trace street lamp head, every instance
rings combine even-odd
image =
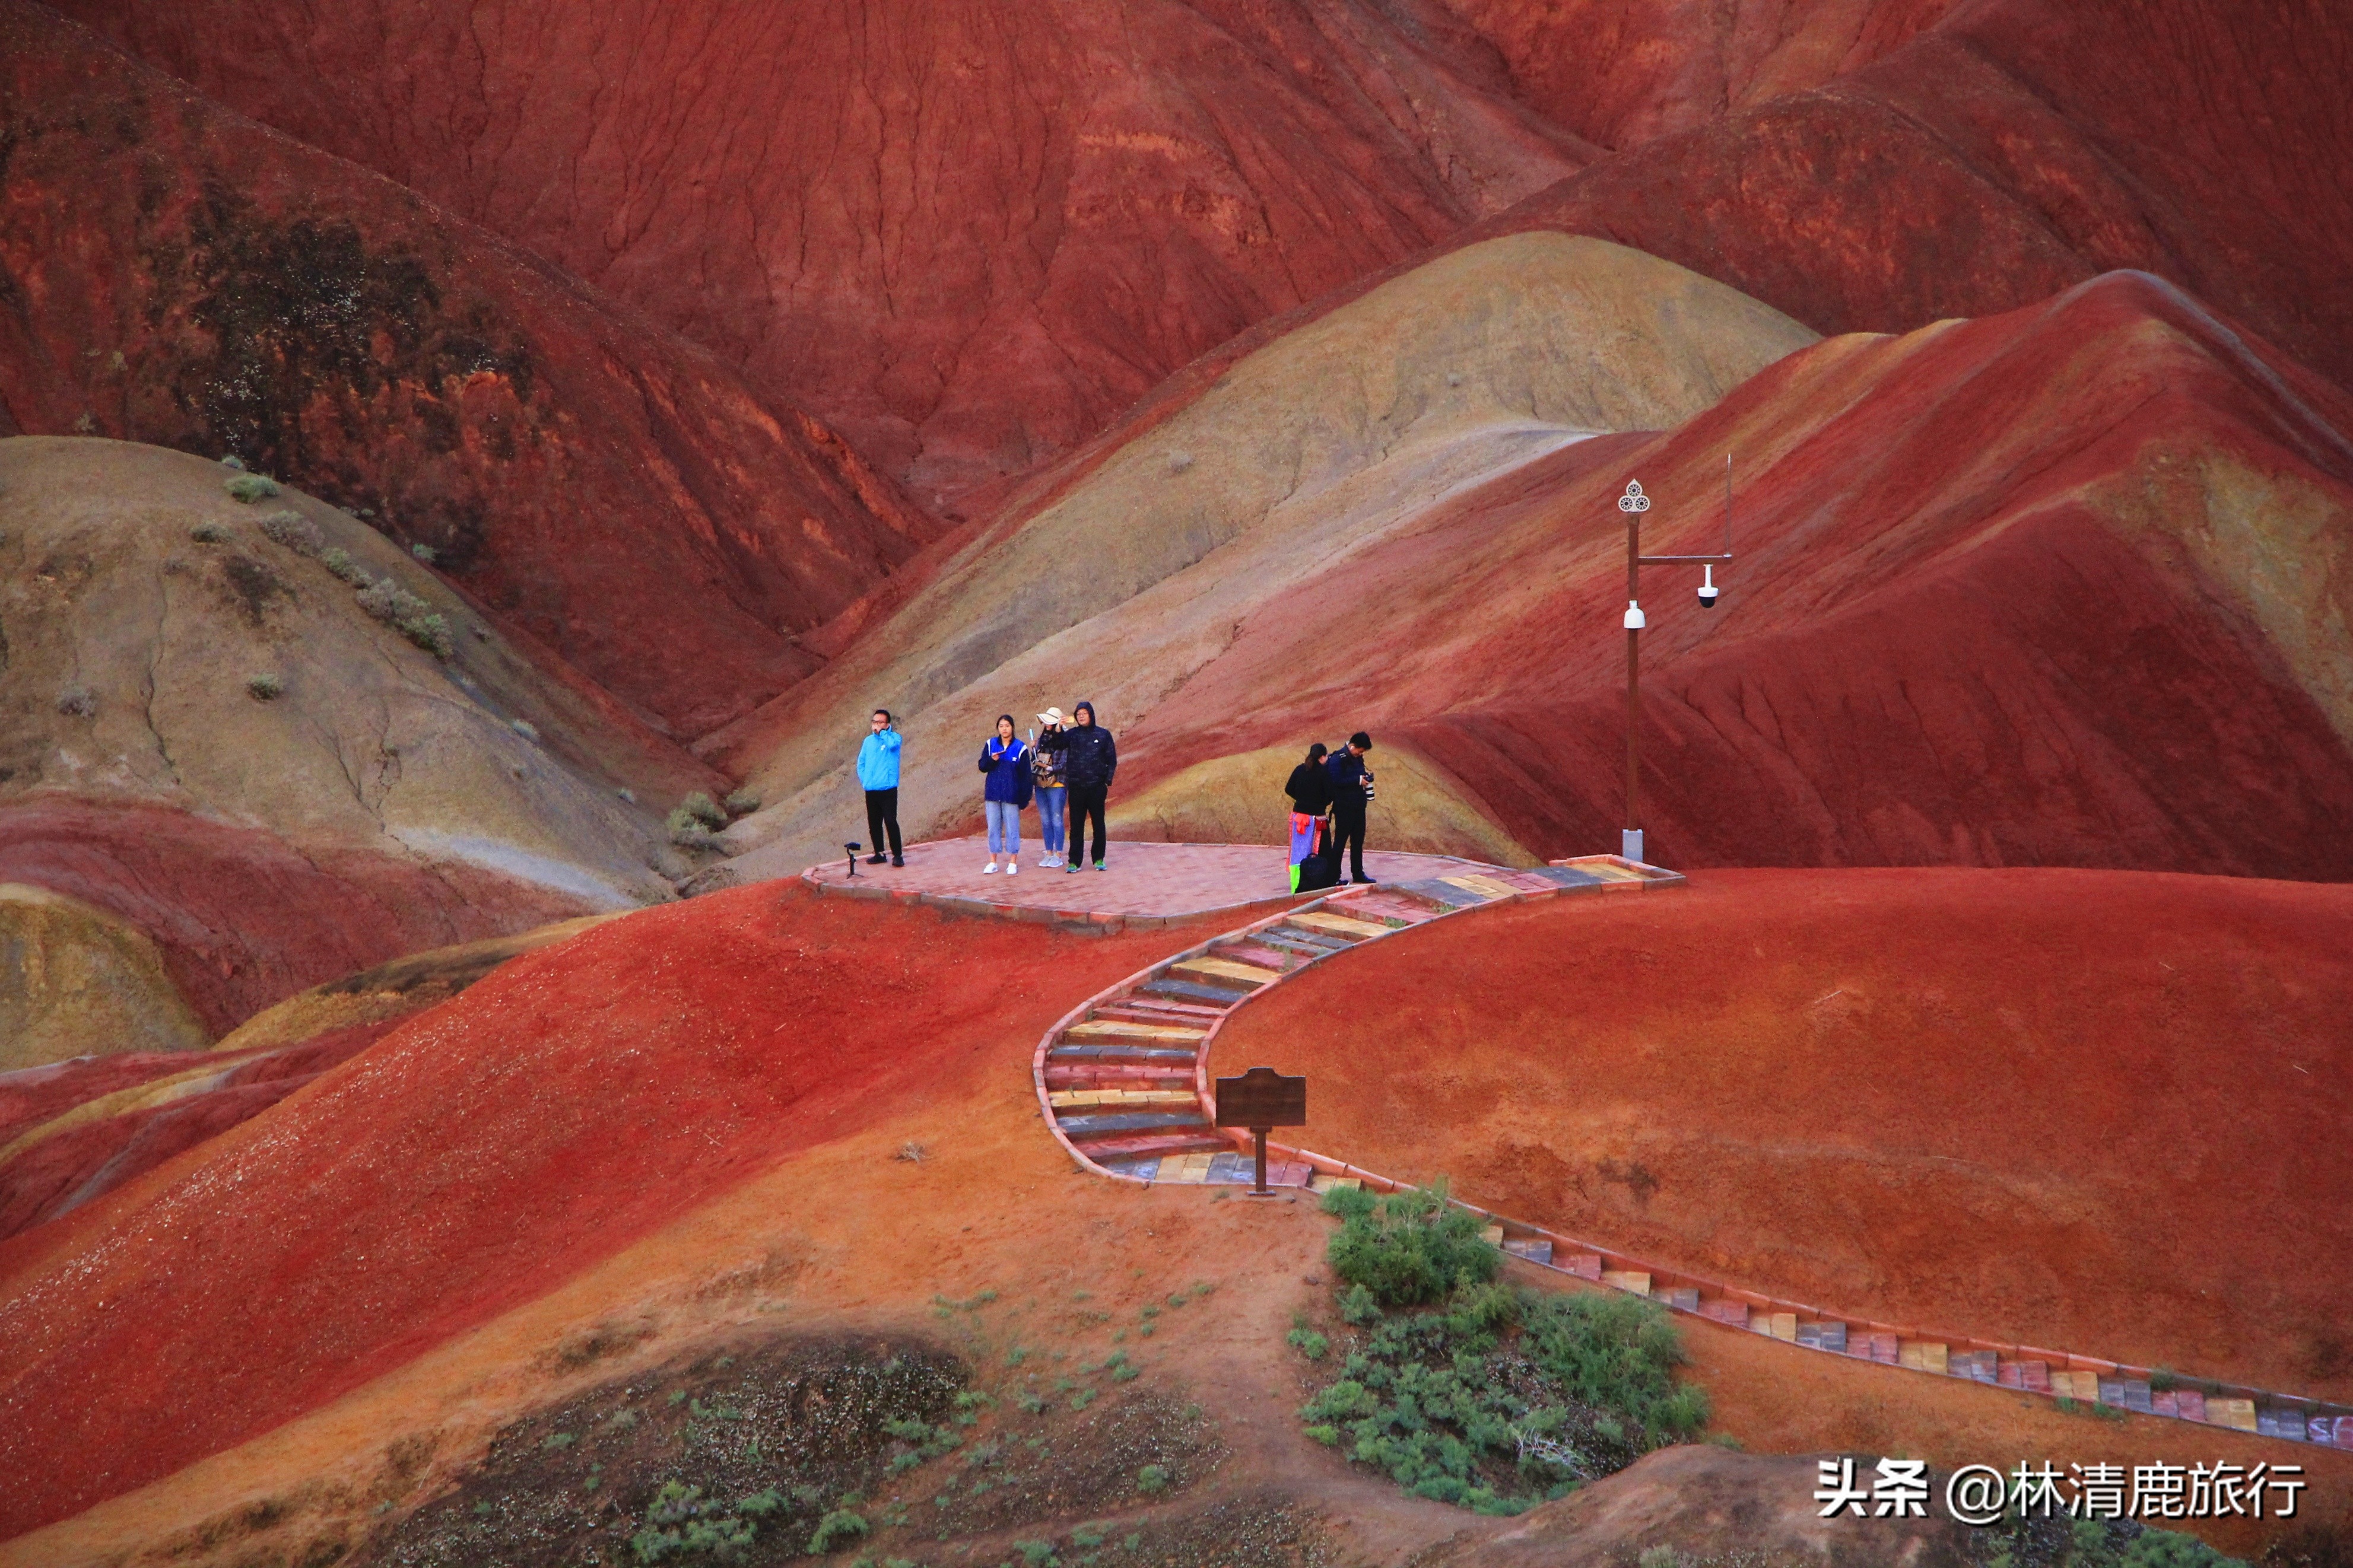
[[[1638,602],[1630,600],[1624,616],[1623,623],[1624,628],[1630,631],[1638,631],[1645,629],[1647,624],[1645,616]]]

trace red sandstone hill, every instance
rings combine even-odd
[[[1543,226],[1611,238],[1726,281],[1823,331],[1907,330],[1943,317],[1984,315],[2024,306],[2108,269],[2146,269],[2180,284],[2343,385],[2353,385],[2353,190],[2340,174],[2353,160],[2353,125],[2340,86],[2353,75],[2353,14],[2304,0],[1964,0],[1933,27],[1863,65],[1935,5],[1825,7],[1856,14],[1849,71],[1812,89],[1768,99],[1748,83],[1733,99],[1739,110],[1713,119],[1617,100],[1620,60],[1566,54],[1549,11],[1541,27],[1509,6],[1464,5],[1514,14],[1498,26],[1529,96],[1575,131],[1614,142],[1649,125],[1680,130],[1594,164],[1480,230]],[[1755,65],[1769,79],[1835,47],[1844,34],[1813,21]],[[1727,58],[1658,68],[1669,85],[1706,65],[1730,75],[1762,49],[1736,28]],[[1661,47],[1625,67],[1638,79]]]
[[[699,733],[776,693],[810,666],[790,637],[848,605],[934,531],[819,425],[702,351],[391,183],[229,113],[37,5],[0,0],[0,122],[5,122],[5,221],[0,221],[0,433],[97,433],[241,458],[365,516],[397,542],[431,546],[449,581],[659,722]],[[364,120],[339,98],[338,118]]]
[[[924,495],[952,494],[1035,463],[1092,433],[1170,372],[1250,324],[1416,252],[1581,165],[1586,150],[1505,99],[1497,62],[1449,15],[1429,4],[1151,0],[1111,8],[1080,0],[705,7],[687,22],[668,5],[407,7],[228,0],[162,9],[86,0],[65,8],[228,105],[404,183],[634,304],[797,397]]]
[[[1092,692],[1120,735],[1122,805],[1132,834],[1271,841],[1280,829],[1282,759],[1361,725],[1398,751],[1397,783],[1428,773],[1508,838],[1545,857],[1616,847],[1623,805],[1623,485],[1639,477],[1655,499],[1644,542],[1652,552],[1718,548],[1725,456],[1736,457],[1737,533],[1722,609],[1696,606],[1696,570],[1647,574],[1645,825],[1662,864],[1707,865],[2042,864],[2353,879],[2353,400],[2158,279],[2120,272],[2026,310],[1892,337],[1844,336],[1787,355],[1665,435],[1616,434],[1493,458],[1438,492],[1381,491],[1389,510],[1345,551],[1284,559],[1280,573],[1232,542],[1117,603],[1091,606],[1029,651],[970,660],[918,594],[785,707],[854,667],[889,675],[872,700],[946,712],[976,735],[989,714]],[[1272,447],[1333,423],[1329,378],[1306,349],[1387,297],[1379,291],[1236,365],[1215,394],[1160,419],[1078,476],[1022,527],[1080,530],[1061,556],[1106,555],[1125,521],[1187,503],[1172,458],[1229,399],[1272,376],[1252,438]],[[738,832],[750,849],[766,836],[807,861],[846,810],[826,769],[843,755],[841,717],[743,758],[775,803]],[[1396,403],[1446,397],[1450,361],[1401,361]],[[953,814],[967,796],[943,778],[902,809]],[[1458,297],[1426,288],[1425,329],[1444,341]],[[1415,832],[1419,798],[1398,799],[1375,831]],[[1353,492],[1337,485],[1291,504],[1341,515]]]
[[[944,1082],[968,1095],[978,1063],[1001,1075],[1075,999],[1208,934],[1202,926],[1111,936],[890,908],[768,888],[742,889],[629,916],[509,963],[238,1126],[50,1223],[0,1243],[0,1541],[154,1479],[321,1405],[561,1282],[786,1155],[849,1136],[929,1100]],[[323,1038],[259,1070],[300,1073],[351,1042]],[[248,1092],[273,1099],[285,1086],[261,1079]],[[1031,1116],[1018,1069],[1012,1103]]]
[[[1613,499],[1636,476],[1656,500],[1643,540],[1651,552],[1718,548],[1725,457],[1738,456],[1737,552],[1721,609],[1699,609],[1691,569],[1645,574],[1646,825],[1663,864],[2063,864],[2353,879],[2353,679],[2344,629],[2353,619],[2353,401],[2154,278],[2116,273],[2030,310],[1891,338],[1836,338],[1780,361],[1678,431],[1581,443],[1431,509],[1422,521],[1295,591],[1314,602],[1358,606],[1364,638],[1330,638],[1275,605],[1241,622],[1218,658],[1122,735],[1142,785],[1200,760],[1363,723],[1440,760],[1518,840],[1547,855],[1614,847],[1623,800],[1623,521]]]
[[[1821,331],[1894,331],[2024,306],[2110,268],[2146,268],[2186,286],[2342,383],[2353,374],[2353,198],[2335,175],[2353,150],[2330,84],[2353,71],[2353,37],[2342,16],[2306,3],[1837,0],[1703,7],[1680,0],[1242,6],[1167,0],[1108,15],[1080,4],[936,9],[899,5],[718,13],[681,30],[648,5],[544,21],[534,16],[227,0],[160,11],[110,0],[73,0],[66,8],[231,105],[401,180],[627,299],[803,399],[888,470],[949,500],[1084,439],[1170,372],[1240,330],[1461,234],[1546,226],[1617,239],[1732,284]],[[1567,175],[1500,218],[1495,206]],[[596,90],[626,60],[625,87]]]

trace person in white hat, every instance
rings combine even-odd
[[[1038,745],[1040,728],[1029,731],[1036,798],[1044,852],[1039,863],[1041,868],[1060,868],[1066,860],[1067,787],[1067,752],[1045,750]],[[1059,707],[1051,707],[1036,716],[1044,734],[1059,734],[1064,721]]]

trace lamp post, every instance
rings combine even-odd
[[[1626,817],[1621,836],[1621,858],[1635,862],[1644,861],[1643,837],[1639,810],[1639,737],[1641,712],[1639,677],[1640,636],[1648,623],[1640,603],[1640,572],[1642,565],[1704,563],[1704,578],[1698,594],[1703,609],[1714,609],[1720,592],[1713,581],[1713,563],[1732,560],[1731,511],[1731,458],[1727,454],[1725,469],[1725,549],[1721,553],[1646,556],[1640,553],[1639,532],[1641,517],[1652,504],[1638,479],[1630,479],[1616,504],[1627,520],[1629,603],[1622,621],[1627,636],[1627,688],[1628,700]]]

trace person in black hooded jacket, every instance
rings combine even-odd
[[[1096,870],[1103,870],[1106,844],[1105,809],[1108,791],[1113,783],[1118,762],[1115,742],[1109,729],[1098,724],[1091,701],[1074,703],[1071,724],[1039,738],[1039,746],[1067,754],[1067,769],[1070,855],[1065,870],[1074,874],[1081,868],[1078,852],[1086,837],[1088,822],[1092,822],[1092,859]]]

